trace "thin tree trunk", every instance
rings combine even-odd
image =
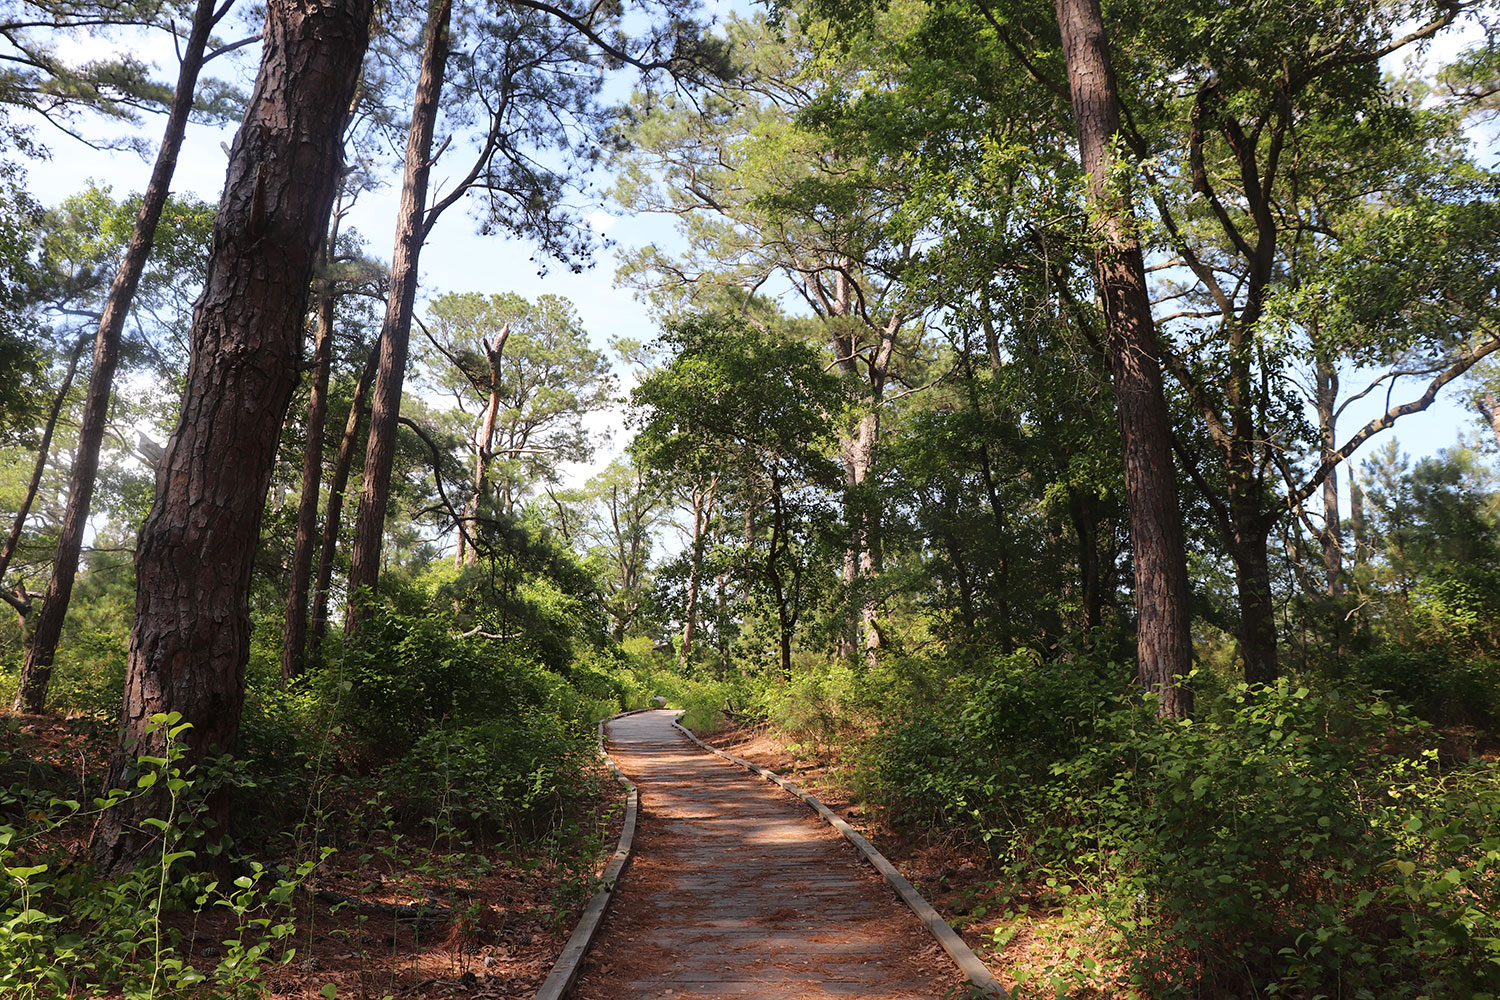
[[[1120,129],[1118,97],[1099,0],[1056,0],[1083,171],[1088,175],[1095,224],[1100,238],[1097,262],[1122,441],[1126,489],[1131,514],[1138,616],[1138,680],[1159,696],[1158,710],[1162,716],[1179,717],[1192,713],[1192,692],[1176,679],[1191,670],[1192,650],[1190,639],[1185,545],[1170,445],[1170,421],[1165,402],[1143,262],[1129,196],[1111,176],[1112,144]]]
[[[481,341],[490,368],[490,395],[485,417],[477,444],[475,460],[474,494],[466,509],[468,522],[471,526],[478,514],[487,489],[487,470],[494,453],[493,449],[495,428],[500,407],[503,349],[510,333],[509,323],[504,323],[493,347],[485,340]],[[466,564],[478,564],[478,551],[466,545],[468,528],[460,524],[455,565],[461,567]]]
[[[951,525],[957,519],[957,507],[945,489],[941,491],[944,515],[939,524],[938,532],[954,568],[955,580],[959,590],[960,612],[966,641],[973,641],[977,631],[973,586],[969,569],[962,555],[962,549]]]
[[[776,605],[779,641],[779,661],[783,680],[791,677],[791,645],[794,623],[784,582],[779,565],[779,556],[785,533],[782,501],[779,478],[773,470],[770,479],[772,511],[772,530],[765,563],[766,576],[771,585]]]
[[[681,648],[679,654],[679,667],[685,670],[690,661],[693,645],[703,557],[704,540],[715,499],[716,477],[712,477],[705,490],[694,490],[692,499],[694,520],[690,549],[690,560]]]
[[[326,420],[336,298],[329,273],[339,226],[339,216],[336,212],[324,249],[322,265],[324,273],[319,282],[312,385],[309,396],[303,471],[285,617],[281,665],[283,681],[290,681],[304,672],[308,621],[307,616],[323,459],[323,439]]]
[[[199,0],[182,57],[176,87],[158,155],[125,254],[110,287],[95,338],[92,368],[70,478],[69,491],[51,575],[24,664],[16,705],[34,713],[41,711],[78,566],[94,490],[124,323],[153,244],[155,232],[168,198],[210,32],[225,11],[215,14],[215,0]]]
[[[1232,430],[1227,447],[1226,480],[1229,537],[1225,540],[1235,567],[1240,620],[1239,636],[1246,683],[1270,684],[1279,677],[1278,639],[1271,596],[1267,539],[1276,515],[1266,513],[1266,492],[1257,461],[1258,443],[1252,398],[1254,390],[1249,360],[1248,332],[1241,325],[1233,330],[1226,396]]]
[[[1364,495],[1352,464],[1349,468],[1350,501],[1351,507],[1351,526],[1354,542],[1353,562],[1356,567],[1362,566],[1368,562],[1370,551],[1364,505]]]
[[[872,409],[861,417],[853,450],[855,483],[858,499],[859,529],[856,536],[859,556],[858,573],[861,589],[860,626],[866,658],[872,666],[884,641],[877,623],[878,604],[876,586],[882,567],[880,548],[880,534],[881,522],[878,498],[872,495],[874,483],[871,479],[881,427],[879,417],[880,391],[872,386]]]
[[[379,359],[378,342],[371,347],[356,387],[330,480],[316,577],[312,589],[312,606],[307,651],[308,658],[317,658],[327,629],[329,596],[333,568],[341,526],[342,510],[354,455],[359,441],[359,430],[366,407],[366,401]]]
[[[1342,537],[1337,476],[1331,473],[1323,480],[1322,493],[1324,516],[1324,528],[1321,538],[1324,560],[1327,592],[1331,597],[1344,594]],[[1329,461],[1337,449],[1335,411],[1339,382],[1337,371],[1319,359],[1315,369],[1316,389],[1316,405],[1324,462]]]
[[[71,353],[64,378],[49,408],[33,469],[10,531],[0,552],[0,579],[5,575],[13,559],[37,494],[49,460],[52,440],[69,392],[73,385],[86,342],[80,342]],[[18,694],[15,711],[23,711],[22,698]],[[24,616],[25,612],[19,606],[16,610]],[[24,689],[26,676],[23,671],[22,684]]]
[[[1500,401],[1494,392],[1486,391],[1474,394],[1474,405],[1489,424],[1499,443],[1500,441]]]
[[[361,615],[355,594],[361,587],[373,591],[377,584],[401,400],[418,279],[418,265],[426,234],[426,199],[432,163],[431,154],[450,44],[451,0],[432,0],[420,75],[408,136],[403,183],[392,262],[390,294],[381,337],[379,364],[374,391],[361,494],[351,558],[349,585],[350,599],[346,613],[346,635],[356,632]]]
[[[1069,509],[1078,544],[1079,571],[1084,631],[1086,635],[1103,623],[1103,595],[1098,544],[1098,521],[1090,495],[1086,491],[1078,490],[1071,495]]]
[[[184,770],[236,745],[250,637],[248,600],[259,529],[282,424],[298,378],[308,294],[336,189],[342,149],[341,132],[368,41],[371,0],[271,0],[267,12],[262,61],[245,119],[234,141],[202,293],[195,308],[181,417],[158,468],[155,500],[143,526],[137,558],[137,611],[128,652],[118,751],[110,769],[107,788],[136,788],[137,755],[167,756],[168,732],[152,718],[177,712],[191,727],[175,737]],[[93,845],[100,873],[123,870],[159,840],[159,832],[144,823],[162,804],[158,793],[130,797],[102,814]],[[207,816],[228,834],[226,789],[210,796]]]

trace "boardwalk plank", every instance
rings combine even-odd
[[[579,1000],[628,1000],[682,996],[702,1000],[748,997],[782,1000],[859,995],[884,1000],[935,1000],[949,993],[962,979],[920,924],[846,841],[794,799],[746,771],[700,750],[671,729],[672,712],[648,712],[615,720],[608,727],[613,760],[641,791],[641,822],[633,859],[573,992]]]

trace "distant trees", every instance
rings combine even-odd
[[[659,70],[686,75],[723,71],[718,44],[702,36],[700,26],[672,6],[651,0],[630,11],[646,15],[643,35],[632,39],[620,28],[628,12],[623,5],[597,5],[577,12],[569,5],[528,0],[460,20],[459,50],[454,49],[451,0],[432,0],[408,138],[391,291],[381,342],[349,577],[349,591],[376,587],[395,436],[405,375],[421,248],[442,213],[472,191],[482,203],[485,231],[505,231],[537,242],[544,254],[576,267],[591,249],[589,228],[563,197],[590,164],[589,141],[600,131],[602,112],[595,102],[606,64],[628,64],[648,74]],[[426,196],[442,93],[449,82],[449,55],[454,61],[450,118],[458,126],[478,125],[477,151],[467,172],[429,207]],[[345,628],[352,632],[358,623],[354,606]]]
[[[687,249],[676,258],[651,245],[633,252],[624,269],[625,282],[644,290],[666,315],[683,308],[738,310],[761,319],[767,304],[754,301],[784,282],[788,308],[806,309],[814,321],[798,334],[827,345],[833,365],[860,402],[840,415],[839,460],[842,465],[845,542],[839,573],[857,609],[840,643],[846,655],[859,646],[872,653],[881,646],[879,619],[883,521],[879,486],[882,431],[887,392],[909,386],[923,334],[922,314],[931,305],[916,287],[901,280],[918,235],[911,219],[899,213],[912,181],[900,158],[805,124],[816,119],[820,102],[872,74],[868,46],[837,54],[818,42],[830,25],[793,18],[774,24],[764,17],[734,18],[725,27],[742,60],[737,77],[696,98],[637,94],[620,131],[628,144],[614,196],[630,211],[674,215]]]
[[[1359,2],[1296,12],[1251,3],[1234,9],[1130,8],[1101,13],[1095,4],[936,4],[905,20],[881,18],[881,5],[784,4],[785,17],[825,16],[837,23],[848,47],[878,50],[879,74],[816,99],[800,121],[841,138],[840,154],[899,151],[919,166],[896,215],[925,218],[930,231],[900,279],[987,315],[991,361],[1004,368],[1009,335],[1047,317],[1055,345],[1079,335],[1112,361],[1132,518],[1142,680],[1157,687],[1188,668],[1187,587],[1169,494],[1183,485],[1185,509],[1204,506],[1237,581],[1233,627],[1248,679],[1266,681],[1279,672],[1269,538],[1317,492],[1337,507],[1332,473],[1371,437],[1418,408],[1495,346],[1482,274],[1491,274],[1491,179],[1452,138],[1458,117],[1483,106],[1484,56],[1475,53],[1450,74],[1451,103],[1420,107],[1378,69],[1379,59],[1423,44],[1465,15],[1452,5],[1427,4],[1401,14]],[[1380,384],[1416,376],[1426,383],[1354,433],[1339,437],[1331,420],[1355,392],[1336,399],[1340,371],[1394,358]],[[1321,390],[1329,420],[1312,435],[1302,413]],[[1325,558],[1337,580],[1337,516],[1325,533]],[[1082,159],[1074,166],[1056,155],[1075,136]],[[1408,224],[1418,217],[1434,224],[1420,246]],[[1149,648],[1168,635],[1171,654],[1159,659]],[[1469,248],[1461,254],[1438,249],[1453,236]]]
[[[614,402],[615,382],[606,357],[592,346],[571,302],[555,295],[542,295],[533,303],[515,294],[489,295],[467,293],[437,296],[429,305],[429,349],[424,352],[427,386],[455,405],[472,425],[465,429],[472,443],[475,488],[468,517],[492,508],[506,515],[516,515],[519,502],[528,493],[559,482],[561,463],[585,463],[593,453],[583,420]],[[466,544],[460,535],[460,555]]]
[[[636,447],[641,462],[677,479],[700,482],[705,474],[716,477],[716,499],[726,523],[741,526],[741,577],[774,615],[777,663],[785,676],[791,673],[793,642],[801,616],[817,587],[814,548],[828,524],[821,499],[838,481],[837,469],[827,454],[833,419],[844,410],[848,398],[839,380],[825,373],[811,347],[760,331],[742,320],[708,314],[684,318],[670,329],[666,340],[674,354],[669,364],[643,380],[632,394],[632,403],[645,411]]]

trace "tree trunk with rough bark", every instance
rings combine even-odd
[[[379,363],[374,390],[361,493],[351,557],[345,634],[357,632],[360,614],[354,595],[361,587],[374,591],[378,578],[383,535],[418,278],[419,257],[427,235],[426,200],[432,163],[432,147],[450,44],[451,0],[433,0],[429,13],[421,70],[406,146],[402,194],[398,215],[387,311],[382,328]]]
[[[341,132],[368,41],[371,0],[271,0],[267,11],[261,66],[243,123],[234,141],[202,293],[195,308],[181,417],[157,471],[157,492],[142,532],[136,561],[137,604],[127,661],[119,750],[110,768],[108,788],[136,788],[138,754],[165,756],[167,733],[151,726],[153,716],[177,712],[191,727],[179,736],[180,768],[195,767],[213,753],[234,749],[240,719],[250,636],[248,598],[260,523],[282,425],[298,377],[308,296],[335,193],[342,152]],[[150,792],[130,798],[102,814],[92,846],[101,874],[123,870],[159,841],[157,831],[143,822],[162,806],[160,793]],[[209,816],[227,833],[227,790],[209,798]]]
[[[1192,656],[1189,627],[1189,596],[1184,537],[1171,452],[1171,436],[1142,256],[1128,194],[1119,190],[1110,175],[1114,138],[1121,128],[1117,92],[1099,0],[1056,0],[1083,171],[1089,176],[1094,225],[1098,235],[1097,264],[1123,448],[1126,489],[1131,515],[1138,616],[1138,679],[1143,686],[1159,695],[1159,713],[1176,718],[1192,713],[1192,692],[1175,679],[1191,670]]]
[[[1268,550],[1269,530],[1257,510],[1244,511],[1245,516],[1234,515],[1234,536],[1231,554],[1235,565],[1240,624],[1238,639],[1244,664],[1244,680],[1251,684],[1270,684],[1279,677],[1279,661],[1275,612],[1271,587]]]
[[[53,570],[23,667],[16,708],[41,712],[76,575],[95,485],[124,324],[153,245],[156,230],[167,201],[211,29],[217,21],[214,0],[199,0],[182,54],[179,74],[163,138],[124,257],[112,282],[95,337],[92,368],[70,477],[69,495],[60,529]]]

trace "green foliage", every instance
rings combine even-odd
[[[29,782],[0,789],[0,866],[5,878],[0,890],[0,991],[27,1000],[113,993],[129,999],[158,997],[249,998],[261,994],[255,983],[266,963],[291,961],[296,927],[289,905],[294,892],[319,864],[308,860],[291,871],[274,873],[255,861],[227,886],[193,868],[205,839],[196,803],[217,778],[180,769],[178,737],[188,726],[175,714],[153,716],[151,726],[167,733],[165,756],[140,758],[135,788],[113,790],[89,804],[50,795]],[[131,796],[161,793],[162,814],[143,821],[159,833],[158,846],[137,869],[102,884],[87,865],[70,858],[54,834],[65,825],[86,830],[89,821]],[[215,967],[198,969],[181,957],[181,933],[164,919],[173,911],[220,909],[232,916]]]
[[[413,612],[389,606],[373,607],[356,640],[345,649],[341,674],[350,687],[341,707],[341,718],[353,733],[384,754],[400,755],[446,719],[473,720],[508,717],[534,706],[553,706],[554,688],[563,685],[561,677],[517,656],[507,645],[486,638],[460,636],[453,626],[452,613],[423,609]]]
[[[1436,723],[1476,725],[1492,731],[1500,722],[1500,662],[1492,658],[1462,658],[1441,649],[1385,649],[1360,657],[1349,668],[1350,676],[1370,690],[1385,692],[1422,718]]]
[[[1492,993],[1500,986],[1500,835],[1500,771],[1491,760],[1444,772],[1422,728],[1359,688],[1235,687],[1209,699],[1201,690],[1198,720],[1162,724],[1120,687],[1118,668],[1085,662],[1047,663],[1016,657],[993,662],[925,711],[912,712],[877,736],[871,753],[877,790],[907,820],[964,829],[989,848],[1005,878],[1038,883],[1049,906],[1104,915],[1109,950],[1125,963],[1137,988],[1154,997],[1273,996],[1411,997]]]
[[[588,335],[571,301],[556,295],[540,295],[534,303],[516,294],[490,295],[468,293],[437,296],[428,306],[435,352],[428,352],[426,384],[459,403],[466,431],[486,465],[486,489],[494,492],[501,510],[508,514],[523,494],[537,490],[541,483],[557,483],[557,471],[561,462],[588,462],[594,450],[584,425],[585,416],[609,406],[616,388],[607,358],[589,345]],[[497,406],[492,440],[480,442],[491,398]],[[493,371],[488,351],[501,349]]]
[[[513,837],[547,828],[550,819],[593,789],[587,765],[593,758],[593,732],[542,711],[529,711],[517,717],[488,720],[469,725],[446,724],[432,728],[417,739],[405,757],[393,767],[393,786],[408,808],[438,829],[465,828],[481,835],[503,833]]]

